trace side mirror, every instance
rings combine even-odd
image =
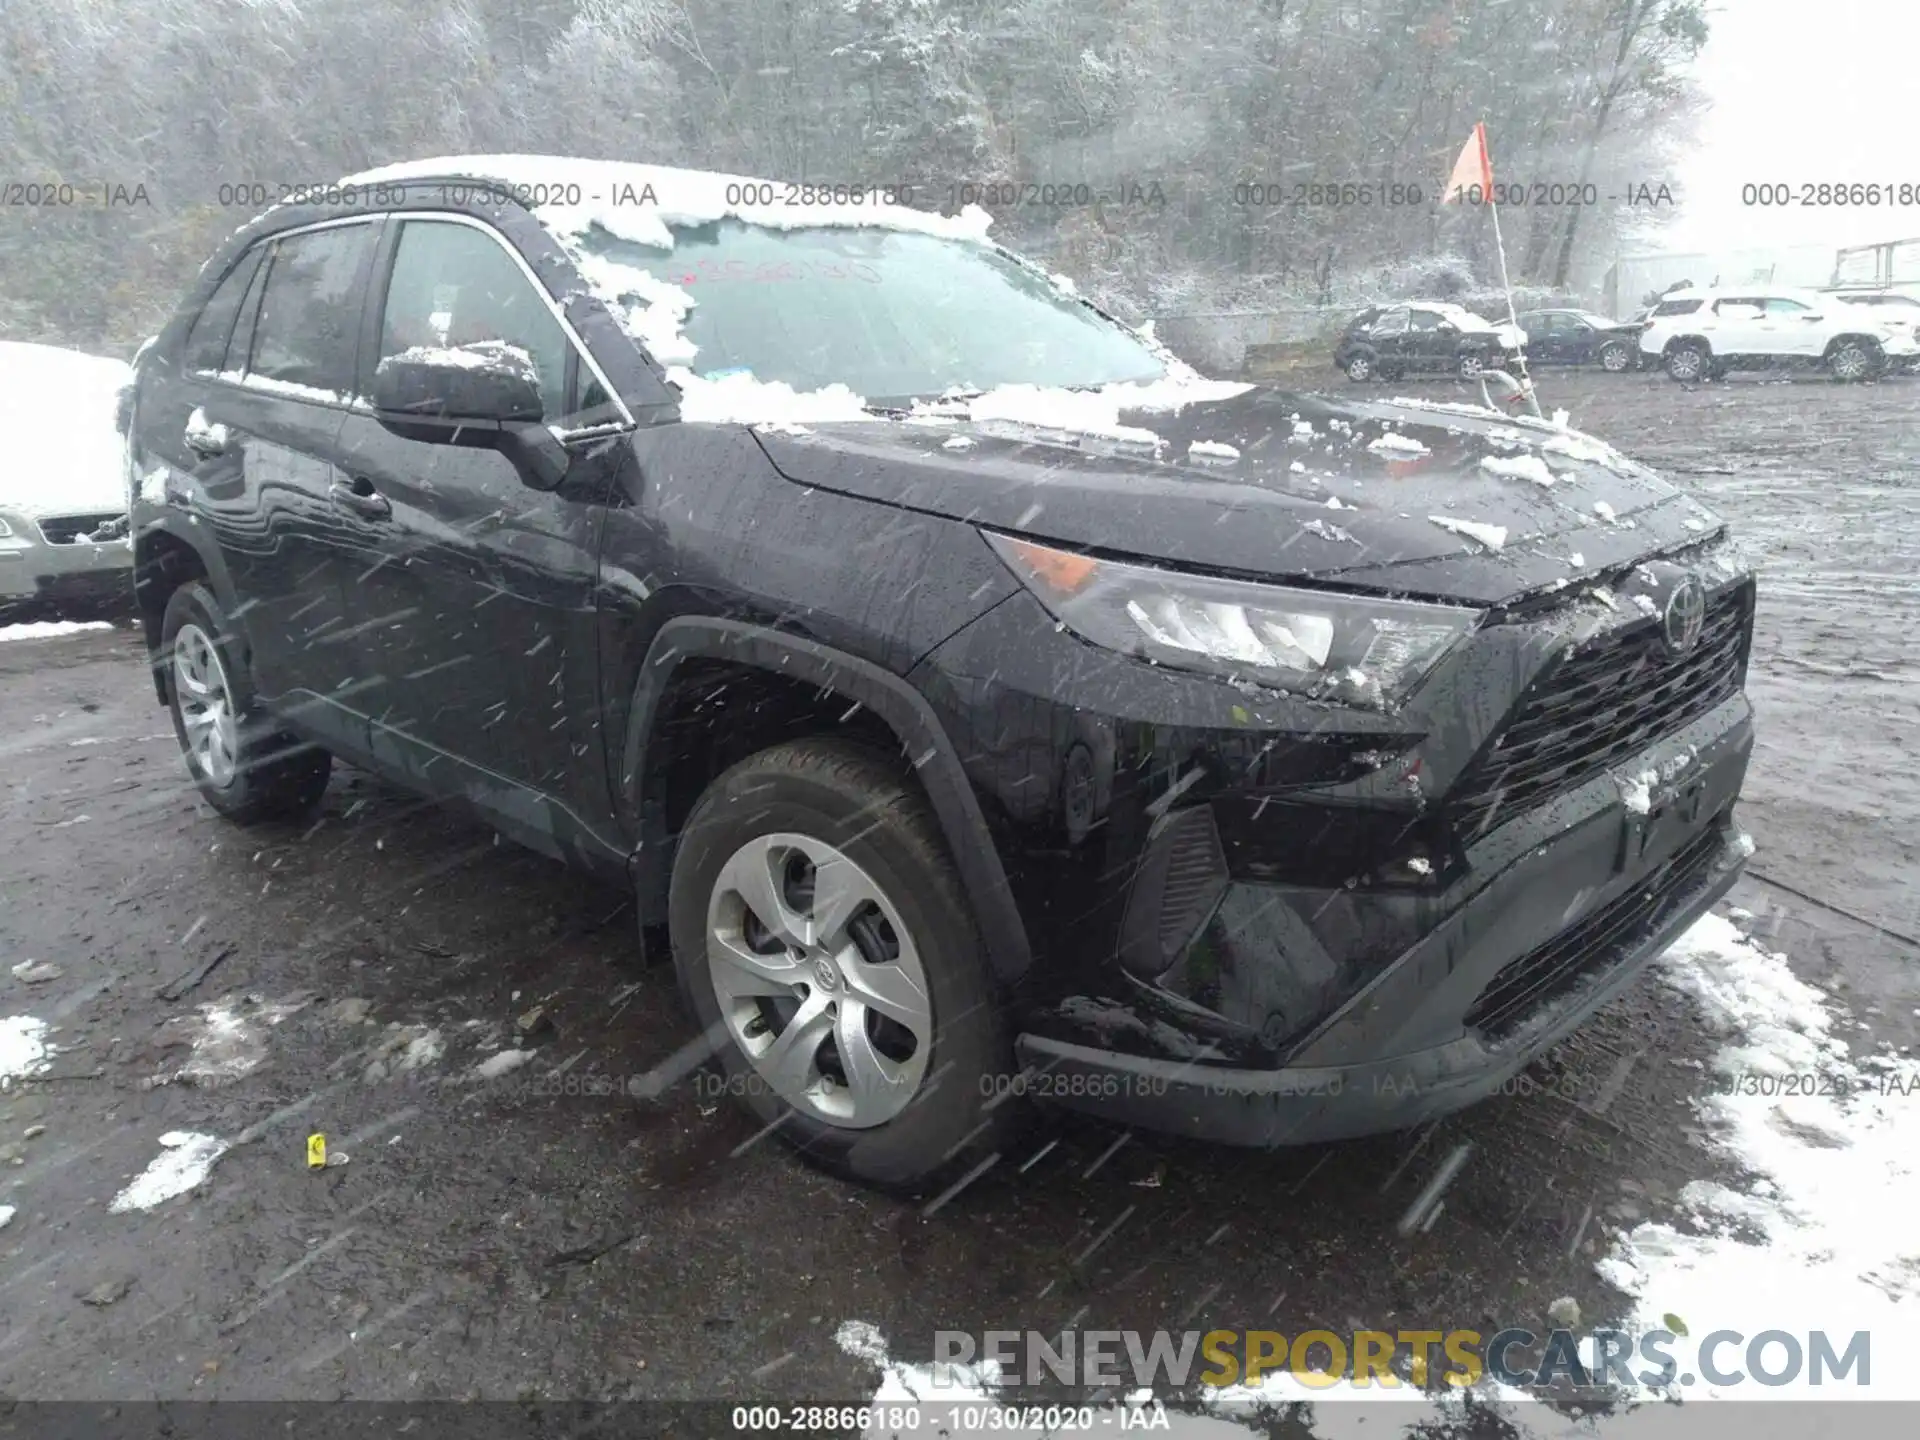
[[[571,456],[543,423],[544,408],[534,364],[524,351],[498,341],[455,348],[418,347],[382,359],[375,373],[372,400],[378,423],[396,435],[424,443],[499,450],[514,466],[529,488],[548,491],[558,488],[566,476]]]

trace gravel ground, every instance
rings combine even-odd
[[[0,1093],[0,1202],[18,1211],[0,1234],[0,1393],[17,1398],[869,1397],[877,1374],[833,1342],[840,1322],[873,1321],[901,1360],[928,1359],[935,1329],[1541,1326],[1554,1298],[1573,1294],[1590,1320],[1621,1309],[1591,1268],[1612,1226],[1667,1213],[1680,1186],[1726,1164],[1703,1145],[1692,1108],[1713,1043],[1681,995],[1650,979],[1542,1063],[1531,1094],[1502,1097],[1421,1134],[1261,1155],[1184,1144],[1069,1121],[1040,1125],[1024,1153],[937,1209],[850,1188],[812,1173],[689,1082],[649,1105],[623,1093],[689,1041],[668,971],[638,967],[625,899],[355,772],[340,771],[313,825],[239,832],[195,802],[128,629],[0,645],[0,1015],[46,1021],[44,1069]],[[1917,1006],[1916,933],[1915,628],[1920,588],[1920,381],[1854,387],[1741,379],[1688,392],[1657,376],[1545,378],[1577,423],[1672,473],[1732,518],[1765,574],[1753,690],[1763,729],[1742,815],[1761,847],[1736,901],[1803,975],[1847,1000],[1865,1043],[1913,1044]],[[170,1131],[229,1143],[202,1185],[149,1210],[114,1211],[114,1196],[159,1155]],[[1442,1158],[1463,1143],[1473,1152],[1432,1228],[1403,1238],[1395,1225]],[[305,1139],[318,1130],[348,1163],[310,1171]],[[482,1063],[523,1047],[526,1063],[482,1079]]]

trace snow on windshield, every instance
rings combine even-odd
[[[515,157],[420,162],[365,173],[348,183],[378,183],[457,170],[512,186],[539,184],[556,200],[532,211],[568,253],[584,281],[680,389],[683,420],[779,424],[877,419],[910,407],[923,420],[929,402],[979,418],[1041,424],[1149,443],[1153,437],[1117,421],[1121,408],[1168,408],[1243,392],[1246,384],[1208,384],[1160,344],[1148,326],[1133,332],[1089,308],[1071,284],[989,243],[986,214],[972,205],[949,217],[893,204],[769,204],[770,182],[658,168]]]

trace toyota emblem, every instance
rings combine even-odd
[[[1662,616],[1663,638],[1669,650],[1676,654],[1687,652],[1698,642],[1704,625],[1706,606],[1705,588],[1697,577],[1688,574],[1676,584],[1668,597]]]

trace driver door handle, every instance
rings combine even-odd
[[[229,429],[222,423],[210,422],[203,408],[196,407],[188,417],[183,438],[185,445],[202,458],[211,458],[225,453],[230,442]]]
[[[384,519],[390,517],[392,508],[389,500],[377,491],[370,480],[363,476],[354,476],[348,482],[334,481],[329,488],[329,496],[342,506],[370,519]]]

